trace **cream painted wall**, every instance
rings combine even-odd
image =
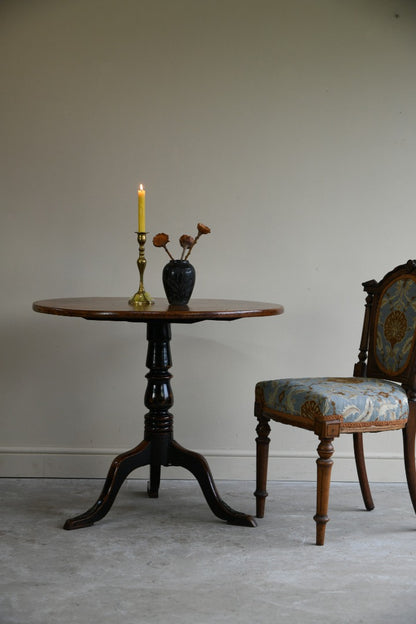
[[[53,297],[101,295],[128,296],[136,289],[136,187],[141,180],[147,186],[148,230],[168,232],[174,240],[202,220],[213,228],[192,255],[198,273],[195,297],[245,298],[283,303],[287,312],[281,317],[173,327],[173,383],[176,438],[187,447],[205,452],[216,478],[254,478],[254,442],[253,393],[256,380],[291,375],[350,374],[357,356],[363,308],[362,280],[378,278],[395,265],[415,256],[416,50],[416,6],[411,0],[166,0],[3,0],[0,7],[1,243],[1,429],[0,468],[2,476],[104,476],[114,453],[134,446],[142,437],[145,381],[145,327],[38,315],[31,311],[32,300]],[[314,479],[315,438],[309,434],[275,424],[272,435],[270,478]],[[399,433],[368,437],[369,475],[371,480],[404,480]],[[336,443],[334,479],[355,479],[350,437]],[[167,257],[149,245],[146,287],[155,296],[162,296],[161,271]],[[162,476],[187,475],[167,468]]]

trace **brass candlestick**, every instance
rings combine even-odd
[[[136,232],[137,236],[137,240],[139,245],[139,257],[137,263],[138,268],[140,277],[140,283],[138,291],[133,295],[129,301],[129,304],[135,306],[149,305],[154,303],[154,302],[148,293],[144,290],[143,279],[144,271],[147,263],[145,255],[146,232]]]

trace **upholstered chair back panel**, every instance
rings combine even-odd
[[[378,367],[388,375],[394,376],[402,373],[408,365],[416,335],[416,277],[412,275],[398,279],[385,289],[380,298],[375,326],[375,357]]]
[[[393,280],[387,280],[384,284],[380,283],[373,301],[371,329],[369,339],[368,365],[367,376],[380,377],[403,383],[407,386],[412,385],[411,380],[415,366],[416,316],[416,274],[408,272],[398,276]]]

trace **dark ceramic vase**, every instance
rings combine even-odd
[[[162,275],[163,283],[167,298],[170,304],[175,305],[186,305],[191,297],[195,282],[195,268],[186,260],[172,260],[164,267]]]

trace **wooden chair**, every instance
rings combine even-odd
[[[255,415],[258,420],[256,444],[257,457],[256,474],[256,495],[257,517],[263,518],[266,492],[270,420],[313,431],[319,438],[317,469],[316,545],[324,545],[333,452],[333,439],[343,433],[353,434],[355,460],[363,499],[367,511],[374,508],[366,471],[362,433],[402,429],[403,436],[405,471],[412,504],[416,512],[415,438],[416,430],[416,260],[409,260],[406,264],[396,267],[379,282],[372,280],[362,284],[367,294],[363,327],[358,361],[350,378],[294,378],[263,381],[256,384]]]

